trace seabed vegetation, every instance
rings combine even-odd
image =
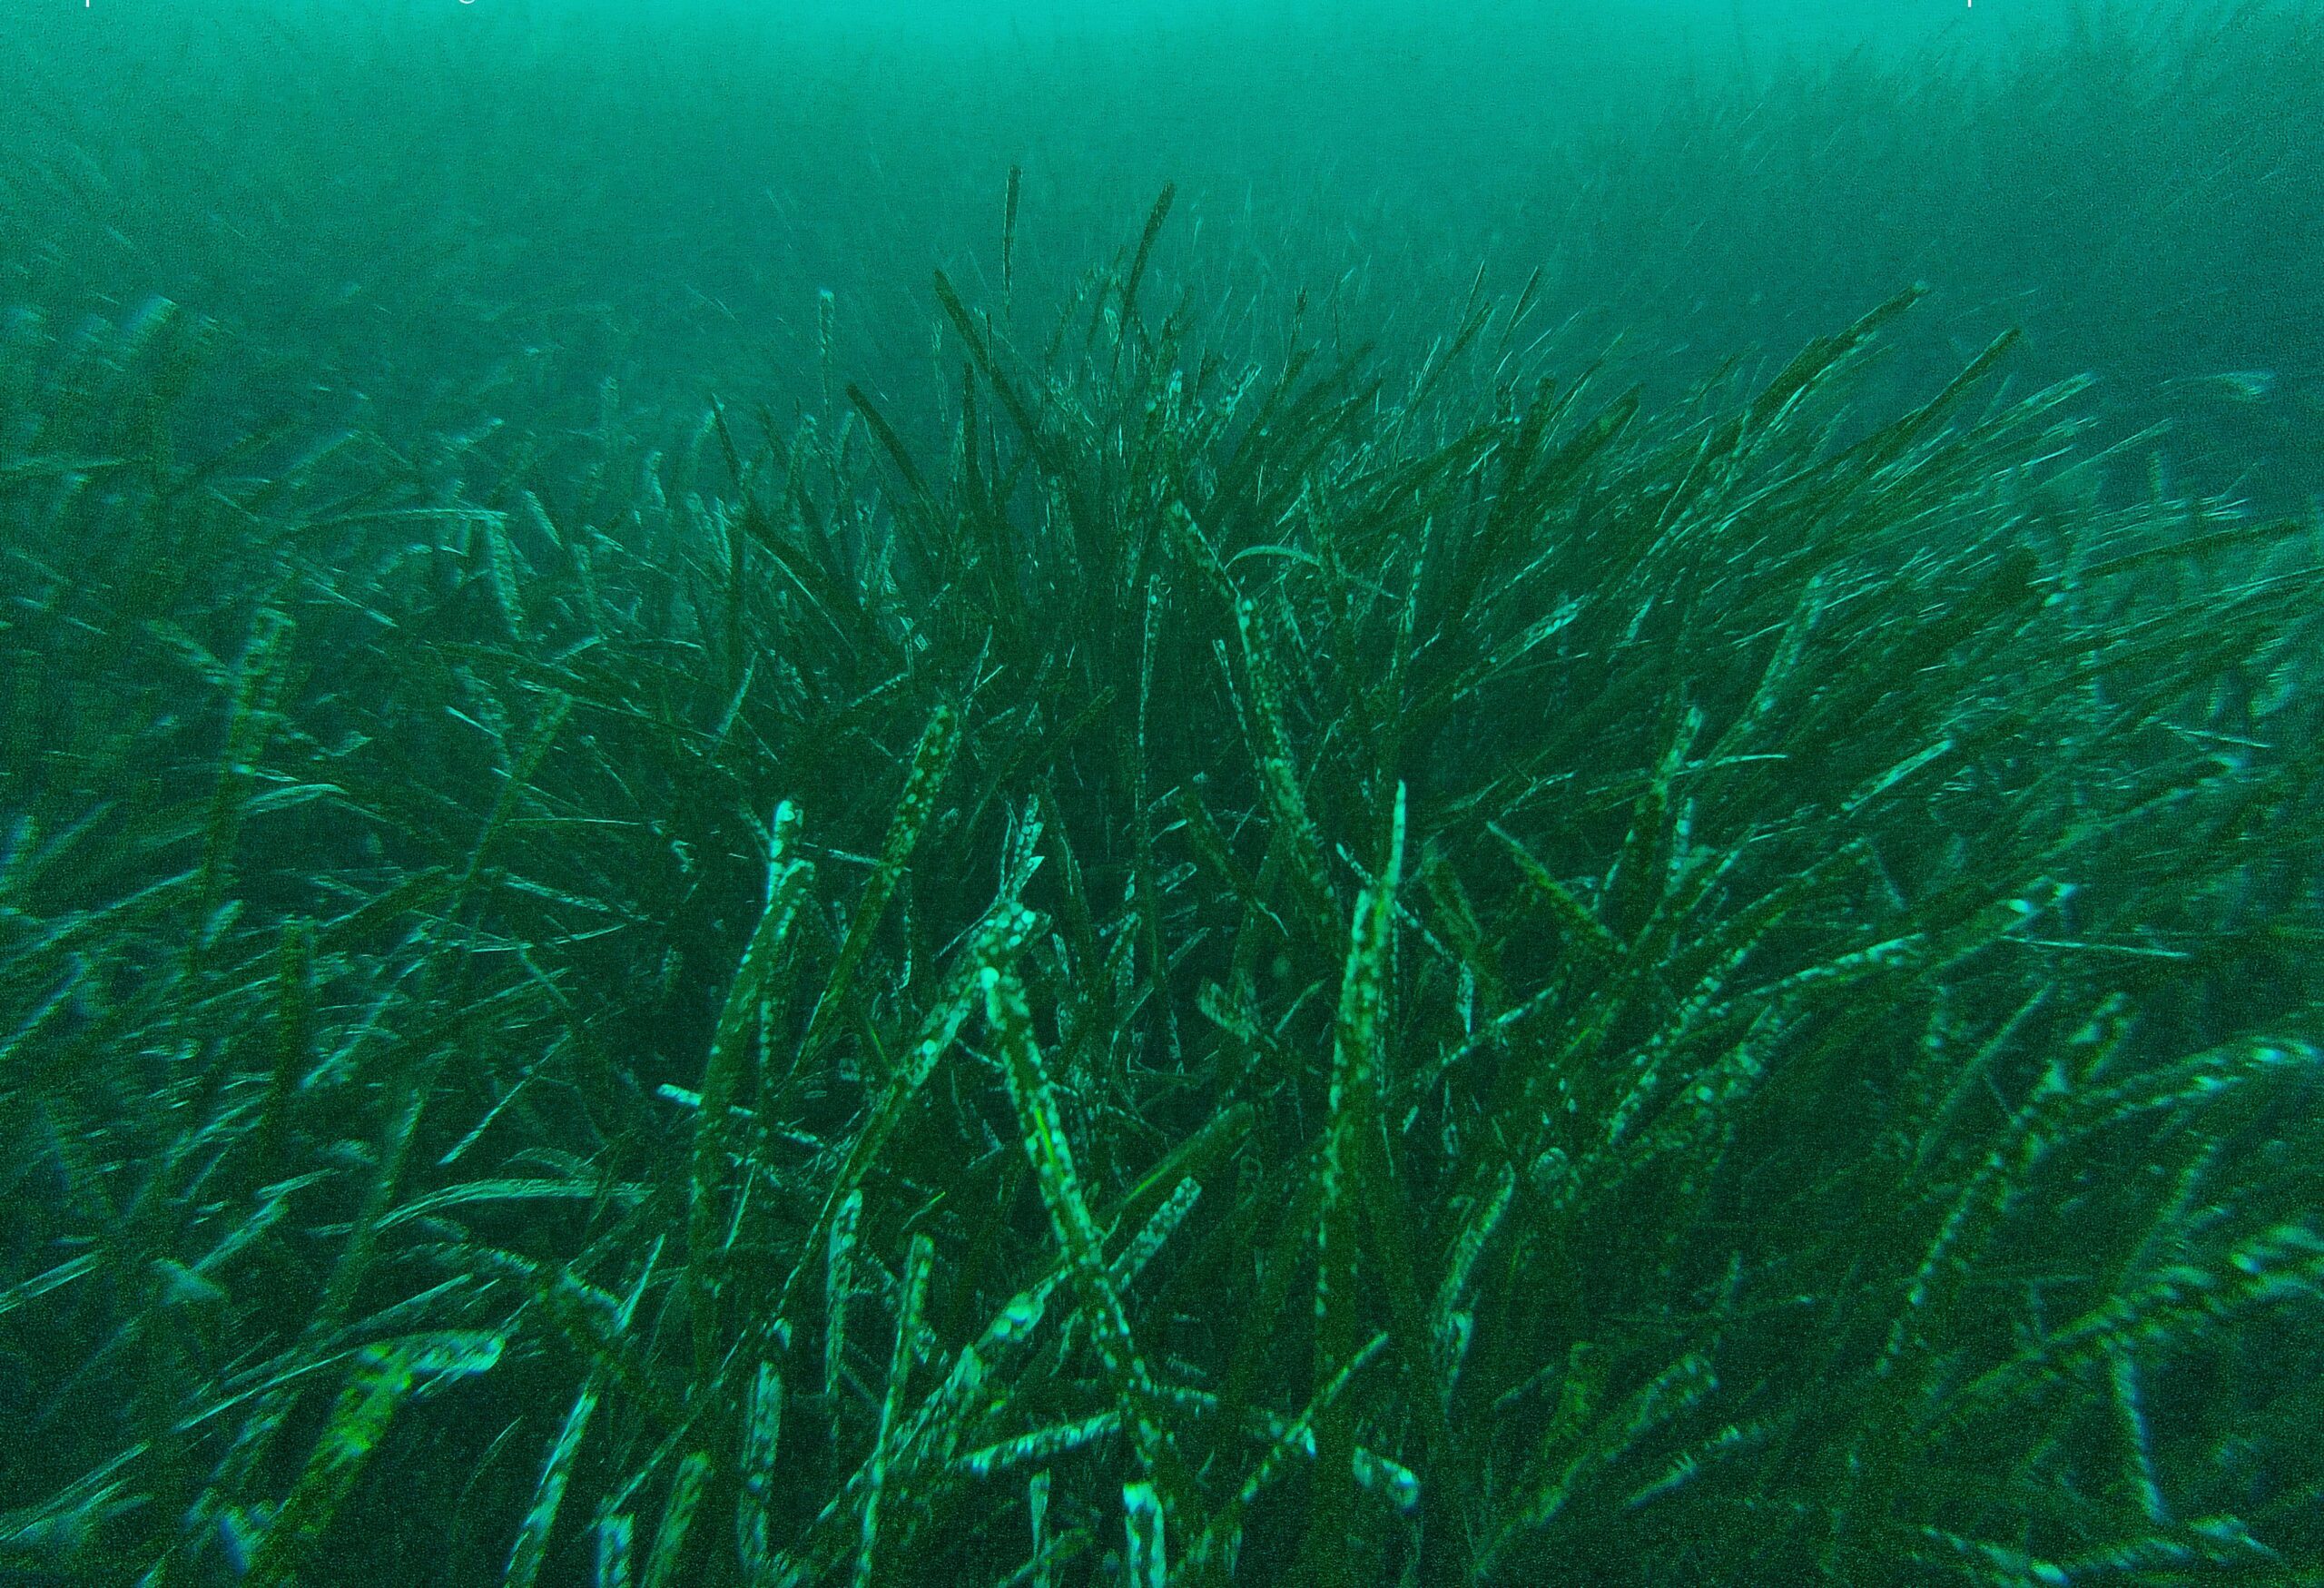
[[[1174,200],[1052,305],[1022,293],[1014,173],[988,291],[932,279],[940,410],[901,414],[849,376],[824,298],[814,394],[793,409],[722,397],[670,439],[623,421],[494,443],[283,422],[191,452],[180,439],[212,332],[166,300],[76,326],[19,313],[0,352],[0,1188],[1,1580],[44,1583],[1135,1584],[2324,1583],[2324,1119],[2319,526],[2200,496],[2109,491],[2082,380],[2008,390],[2009,335],[1901,403],[1866,396],[1866,370],[1922,293],[1909,289],[1765,373],[1737,363],[1669,399],[1549,364],[1539,291],[1473,291],[1413,358],[1344,346],[1321,293],[1259,354],[1155,263]]]

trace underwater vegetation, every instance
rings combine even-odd
[[[719,401],[672,440],[624,425],[428,443],[289,421],[195,452],[175,440],[212,334],[166,301],[75,327],[18,315],[0,370],[6,847],[0,867],[0,1559],[14,1583],[2151,1583],[2324,1581],[2319,715],[2317,527],[2195,497],[2109,504],[2076,382],[2004,393],[2006,336],[1904,406],[1861,398],[1866,364],[1917,291],[1816,339],[1768,377],[1721,374],[1671,402],[1541,367],[1537,295],[1472,293],[1417,359],[1343,349],[1303,302],[1272,355],[1210,339],[1203,309],[1153,263],[1172,208],[1052,304],[1019,295],[1014,181],[990,295],[933,280],[942,411],[901,417],[847,377],[823,301],[817,393],[794,411]]]

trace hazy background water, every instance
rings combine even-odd
[[[1732,353],[1780,356],[1917,278],[1936,291],[1899,341],[1898,379],[1925,383],[2013,324],[2030,332],[2022,380],[2093,370],[2112,437],[2174,421],[2142,460],[2211,488],[2297,507],[2317,488],[2324,390],[2318,239],[2324,216],[2324,54],[2310,5],[2113,6],[2054,0],[1674,0],[1424,7],[1366,4],[684,5],[564,0],[399,0],[379,6],[9,0],[0,106],[0,301],[113,316],[155,291],[217,321],[238,351],[212,371],[222,416],[310,405],[412,432],[548,403],[594,408],[611,376],[627,404],[692,409],[712,390],[788,400],[812,385],[817,294],[833,292],[846,367],[911,412],[928,372],[926,281],[936,265],[996,291],[1001,194],[1011,165],[1024,169],[1020,300],[1029,316],[1126,239],[1165,182],[1179,185],[1165,275],[1195,292],[1222,340],[1277,339],[1298,289],[1393,354],[1442,332],[1482,266],[1484,291],[1515,293],[1536,268],[1567,349],[1669,388]]]

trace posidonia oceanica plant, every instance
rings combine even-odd
[[[615,408],[581,437],[458,434],[415,456],[363,429],[275,429],[194,458],[171,441],[202,339],[167,303],[69,339],[22,321],[0,390],[8,843],[0,875],[6,1568],[25,1583],[2055,1583],[2324,1581],[2318,1447],[2318,548],[2313,528],[2180,498],[2108,506],[2069,385],[1998,395],[2007,338],[1903,412],[1866,411],[1850,389],[1908,291],[1757,380],[1732,371],[1664,409],[1529,360],[1534,300],[1473,293],[1424,360],[1390,368],[1295,316],[1273,359],[1216,343],[1153,263],[1168,192],[1137,240],[1049,311],[932,285],[950,409],[901,418],[840,369],[824,301],[822,400],[794,416],[721,401],[665,439]],[[1014,278],[1016,184],[998,280]]]

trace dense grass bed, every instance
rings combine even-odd
[[[226,254],[99,314],[49,253],[0,350],[0,1581],[14,1583],[1203,1583],[2017,1584],[2324,1582],[2324,1218],[2318,524],[2179,482],[2133,418],[2206,412],[2158,371],[2117,407],[2009,330],[1955,350],[1943,278],[1800,334],[1784,360],[1574,359],[1585,324],[1658,305],[1553,270],[1426,290],[1435,261],[1342,279],[1321,232],[1279,243],[1169,190],[1078,277],[1037,231],[1042,184],[1005,165],[973,199],[986,232],[911,257],[919,311],[812,295],[763,381],[713,361],[698,403],[645,364],[596,387],[563,343],[532,378],[431,391],[474,372],[455,313],[394,341],[261,327]],[[1796,298],[1734,321],[1796,330]]]

